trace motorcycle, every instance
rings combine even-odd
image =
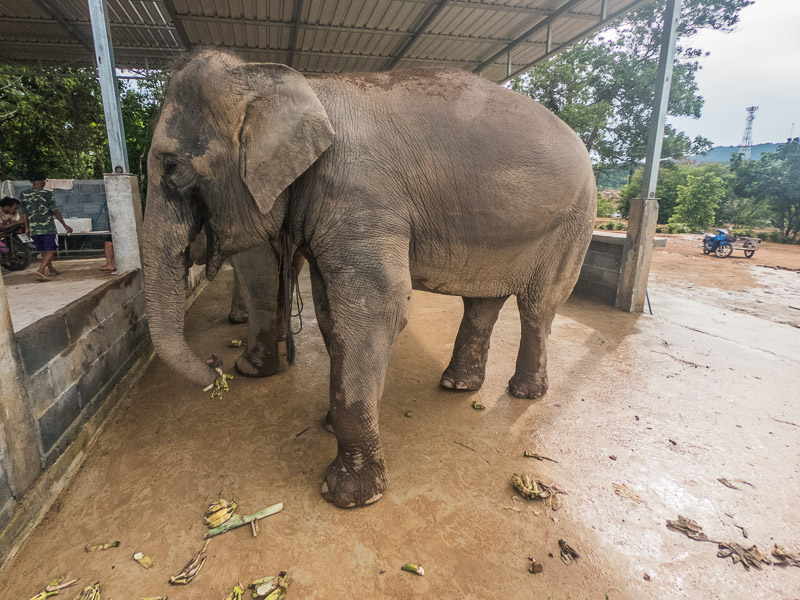
[[[725,258],[731,255],[733,251],[733,247],[730,240],[728,230],[719,228],[716,234],[704,233],[703,244],[702,243],[703,252],[707,255],[713,253],[720,258]]]
[[[10,271],[18,271],[23,270],[28,267],[31,262],[35,247],[31,239],[23,233],[24,228],[21,224],[7,231],[0,232],[0,266]]]

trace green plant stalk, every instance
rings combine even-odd
[[[252,521],[261,519],[275,514],[281,511],[283,507],[283,503],[281,502],[266,508],[250,515],[242,516],[237,514],[220,526],[210,530],[205,534],[204,538],[210,538],[248,524]]]

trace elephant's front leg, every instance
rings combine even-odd
[[[388,362],[394,338],[404,325],[411,291],[407,264],[377,275],[373,273],[367,278],[351,275],[326,278],[325,285],[331,313],[331,327],[329,345],[331,361],[330,388],[330,418],[338,446],[337,457],[326,471],[322,489],[323,498],[341,507],[355,507],[373,503],[382,497],[387,488],[386,470],[380,442],[378,422],[378,403],[382,394]]]
[[[257,247],[236,255],[231,260],[239,281],[249,316],[247,346],[245,352],[236,360],[235,369],[243,375],[253,377],[265,377],[278,373],[280,366],[280,359],[278,343],[280,331],[277,314],[278,260],[271,248]]]
[[[234,266],[234,282],[230,309],[228,319],[231,324],[241,324],[248,321],[248,311],[245,298],[242,289],[242,284],[236,269]]]

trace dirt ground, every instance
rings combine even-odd
[[[438,380],[448,361],[461,314],[460,299],[414,292],[410,322],[396,344],[381,405],[381,430],[390,479],[389,493],[374,506],[355,510],[336,509],[318,495],[324,469],[335,454],[335,439],[320,426],[327,405],[327,357],[314,320],[307,275],[300,282],[306,306],[296,365],[267,380],[233,379],[231,392],[217,402],[174,375],[157,358],[117,410],[70,485],[0,577],[3,598],[31,598],[53,575],[65,572],[86,584],[100,580],[104,598],[127,600],[165,594],[172,600],[221,600],[237,581],[246,582],[285,569],[295,578],[288,598],[643,599],[800,598],[800,568],[768,566],[757,572],[716,557],[717,545],[694,541],[664,526],[680,514],[696,520],[711,538],[771,550],[774,543],[800,551],[800,411],[797,373],[800,361],[799,311],[800,273],[757,267],[772,260],[792,268],[800,261],[800,248],[764,246],[751,261],[706,257],[688,241],[672,235],[666,249],[657,253],[649,286],[654,315],[630,315],[579,297],[567,301],[554,322],[550,347],[550,392],[538,401],[518,400],[506,393],[520,334],[515,302],[508,301],[494,331],[486,384],[476,393],[440,390]],[[257,539],[245,527],[212,540],[204,569],[189,587],[170,587],[167,583],[202,545],[204,506],[220,496],[236,499],[246,514],[282,500],[285,510],[262,521]],[[186,318],[189,344],[204,356],[215,350],[231,366],[239,350],[225,348],[229,339],[246,337],[246,327],[226,324],[232,274],[226,271],[199,298]],[[513,472],[528,472],[567,491],[557,512],[517,497],[508,484]],[[582,556],[569,567],[558,558],[561,538]],[[85,544],[121,540],[118,549],[86,554]],[[138,550],[151,556],[155,567],[145,571],[130,558]],[[424,578],[400,571],[406,561],[424,565]],[[527,572],[528,556],[544,564],[540,575]],[[527,449],[559,462],[541,462],[522,456]],[[636,497],[615,495],[614,484],[625,484]],[[471,408],[473,399],[487,406],[483,412]]]

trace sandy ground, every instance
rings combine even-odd
[[[655,316],[625,314],[587,300],[571,299],[558,314],[551,333],[550,392],[538,401],[522,401],[505,393],[519,339],[516,305],[508,301],[495,328],[486,384],[478,393],[442,391],[437,382],[448,361],[461,312],[459,299],[415,292],[410,322],[396,344],[381,405],[381,427],[391,486],[385,498],[368,508],[346,511],[329,505],[318,495],[322,474],[335,453],[335,441],[321,426],[327,403],[327,357],[314,321],[307,277],[302,280],[306,309],[296,365],[267,380],[236,378],[223,401],[213,401],[155,361],[118,409],[71,484],[0,578],[2,598],[30,598],[55,574],[65,572],[87,584],[100,579],[105,597],[121,600],[168,594],[171,600],[221,600],[233,585],[287,569],[295,578],[288,598],[647,599],[800,598],[800,569],[769,566],[758,572],[716,557],[717,547],[666,529],[665,521],[682,515],[696,520],[712,539],[755,545],[768,552],[774,543],[800,551],[800,455],[800,412],[797,376],[800,359],[800,330],[771,315],[785,294],[797,300],[799,273],[781,284],[763,279],[757,266],[767,251],[745,264],[706,257],[672,241],[656,258],[650,290]],[[282,500],[284,511],[261,522],[257,539],[245,527],[213,540],[204,570],[189,587],[172,588],[167,583],[202,545],[204,507],[219,496],[235,498],[248,513]],[[189,344],[204,355],[216,350],[230,366],[239,351],[225,347],[229,339],[246,336],[246,326],[229,326],[225,320],[232,276],[228,271],[208,287],[190,311],[187,322]],[[557,513],[517,497],[509,487],[509,475],[524,470],[567,491]],[[742,291],[713,287],[723,268],[731,280],[754,279]],[[569,567],[558,558],[558,539],[565,539],[582,557]],[[765,297],[748,310],[734,309],[727,293]],[[87,555],[85,544],[121,540],[117,549]],[[156,566],[146,572],[130,558],[139,549],[152,557]],[[399,570],[409,560],[424,565],[423,578]],[[538,452],[559,462],[541,462],[523,457],[523,450]],[[544,565],[541,575],[527,572],[528,556]],[[625,484],[637,498],[615,495],[614,484]],[[725,478],[739,489],[728,489],[716,479]],[[486,411],[473,410],[473,399],[485,404]]]
[[[19,331],[44,316],[52,314],[57,310],[80,298],[99,286],[113,276],[107,272],[97,270],[106,263],[104,259],[75,259],[54,261],[54,266],[61,275],[49,277],[50,281],[41,283],[35,273],[40,263],[36,259],[26,270],[15,272],[3,271],[2,275],[8,297],[14,330]]]

